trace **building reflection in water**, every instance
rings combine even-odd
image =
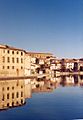
[[[26,98],[30,98],[31,96],[31,83],[30,85],[29,80],[0,80],[0,109],[6,109],[10,107],[20,106],[24,104],[25,104],[25,100]]]
[[[51,92],[57,88],[57,87],[64,86],[62,87],[69,86],[83,86],[83,75],[80,76],[76,75],[73,76],[71,75],[67,76],[60,76],[55,78],[47,79],[46,78],[40,79],[42,78],[36,79],[35,78],[32,80],[23,80],[25,79],[21,80],[0,80],[0,108],[1,110],[13,107],[24,105],[26,103],[26,99],[29,98],[31,98],[32,94],[32,93],[45,92]]]
[[[63,86],[83,86],[83,75],[80,76],[76,75],[72,75],[74,76],[71,75],[69,76],[63,76],[62,75],[60,84]]]
[[[35,92],[52,92],[55,87],[54,86],[53,82],[50,80],[48,80],[44,78],[42,79],[34,79],[32,83],[32,90],[33,94]]]

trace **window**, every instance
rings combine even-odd
[[[18,54],[19,54],[18,50],[17,53]]]
[[[6,67],[4,66],[1,68],[4,69]]]
[[[5,61],[5,57],[3,55],[3,59],[2,57],[3,60],[3,64]]]
[[[7,87],[7,90],[9,90],[9,87]]]
[[[9,54],[10,52],[8,49],[7,53]]]
[[[14,66],[12,66],[12,69],[14,69]]]
[[[21,97],[23,97],[23,92],[21,92]]]
[[[21,87],[22,88],[23,88],[22,84]]]
[[[7,95],[7,99],[9,99],[9,92]]]
[[[14,86],[13,85],[12,90],[14,90]]]
[[[18,81],[16,85],[18,86],[18,84],[19,86]]]
[[[23,99],[21,99],[21,105],[23,103]]]
[[[23,58],[21,58],[21,63],[23,63]]]
[[[19,104],[17,100],[16,104],[18,105]]]
[[[5,53],[5,49],[4,48],[3,53]]]
[[[14,54],[14,51],[12,51],[12,54]]]
[[[22,65],[21,68],[22,69],[23,69]]]
[[[2,101],[4,101],[4,93],[2,96]]]
[[[12,99],[14,99],[14,93],[12,93]]]
[[[23,52],[21,52],[21,55],[23,55]]]
[[[21,85],[21,88],[23,88],[23,85]]]
[[[7,107],[9,107],[9,103],[7,103]]]
[[[7,69],[9,69],[9,66],[7,66]]]
[[[8,62],[10,62],[10,58],[8,56],[7,61]]]
[[[17,58],[17,63],[19,63],[19,58]]]
[[[14,102],[12,102],[12,106],[14,106]]]
[[[19,97],[19,93],[17,91],[16,95],[17,99]]]
[[[12,63],[16,62],[15,61],[13,56],[12,59]]]
[[[4,87],[3,86],[2,91],[4,91]]]

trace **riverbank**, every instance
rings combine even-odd
[[[56,73],[56,76],[69,75],[83,75],[83,72],[60,72]]]
[[[41,74],[35,74],[37,75],[24,76],[18,76],[14,77],[16,76],[8,77],[10,76],[4,77],[0,77],[0,80],[11,80],[24,79],[28,79],[41,78],[49,76],[48,74],[44,74],[40,75]],[[55,77],[59,76],[68,75],[83,75],[83,72],[56,72]]]

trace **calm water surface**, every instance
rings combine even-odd
[[[83,117],[83,87],[79,85],[68,85],[63,87],[61,85],[57,87],[57,88],[50,92],[46,92],[32,93],[32,97],[30,99],[26,99],[26,104],[22,106],[18,107],[10,108],[9,109],[0,111],[0,120],[65,120],[82,119]]]

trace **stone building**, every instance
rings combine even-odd
[[[47,59],[53,56],[51,53],[43,53],[31,52],[27,52],[27,53],[31,58],[31,74],[42,74],[46,73],[43,71],[47,70],[45,69],[46,63],[46,59]]]
[[[6,45],[1,45],[0,43],[0,76],[2,77],[6,76],[4,77],[10,77],[10,76],[14,77],[17,76],[15,77],[22,76],[28,76],[34,73],[35,75],[36,73],[36,69],[40,67],[38,66],[42,66],[42,64],[46,64],[45,61],[47,59],[52,57],[53,55],[50,53],[40,53],[32,52],[28,52],[22,49],[20,49]],[[42,72],[40,69],[40,73]]]
[[[53,55],[54,54],[48,53],[44,53],[32,52],[27,52],[27,54],[33,58],[43,58],[52,57]]]
[[[6,76],[4,77],[8,76],[6,77],[11,76],[20,76],[29,75],[30,73],[30,56],[25,53],[27,52],[21,49],[15,48],[10,46],[4,45],[0,45],[0,76]],[[27,75],[26,73],[27,71]]]

